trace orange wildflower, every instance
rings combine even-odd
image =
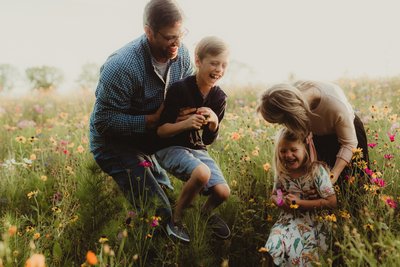
[[[91,265],[95,265],[99,262],[98,261],[97,257],[95,253],[89,250],[87,253],[86,258],[87,263]]]

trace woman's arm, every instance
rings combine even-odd
[[[337,181],[341,173],[348,163],[344,160],[341,158],[337,157],[336,160],[335,164],[331,171],[332,175],[331,180],[332,184],[335,184]]]

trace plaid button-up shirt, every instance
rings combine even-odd
[[[194,68],[190,58],[188,50],[184,45],[180,46],[177,58],[170,62],[165,82],[156,72],[152,63],[149,45],[146,35],[142,36],[126,45],[112,54],[100,69],[100,77],[95,94],[96,99],[90,121],[90,147],[92,152],[99,149],[106,150],[116,146],[120,148],[147,150],[148,146],[153,145],[155,133],[146,131],[145,126],[145,115],[154,113],[164,100],[167,87],[172,83],[193,74]]]

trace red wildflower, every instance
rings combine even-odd
[[[373,148],[378,144],[376,143],[368,143],[368,145],[367,143],[368,147]]]

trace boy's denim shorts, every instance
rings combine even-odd
[[[204,194],[208,194],[210,188],[218,184],[227,184],[227,183],[220,169],[213,159],[210,156],[206,150],[198,149],[200,150],[192,149],[180,146],[171,146],[158,151],[155,153],[158,163],[166,170],[170,173],[178,178],[183,181],[187,181],[190,177],[194,169],[202,163],[208,166],[211,172],[211,176],[203,191]]]

